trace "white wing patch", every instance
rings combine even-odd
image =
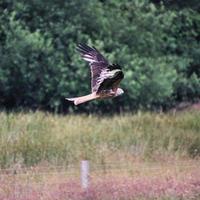
[[[107,73],[108,78],[112,78],[115,74],[116,72],[120,72],[122,70],[118,69],[113,69],[115,70],[109,70]]]
[[[84,54],[83,59],[91,63],[95,62],[95,60],[92,56],[86,55],[85,56]]]
[[[120,72],[122,70],[118,69],[111,70],[107,69],[103,69],[105,70],[102,70],[98,79],[97,80],[97,85],[101,84],[104,80],[109,78],[113,78],[113,76],[114,76],[116,72]]]

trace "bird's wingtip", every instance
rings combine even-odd
[[[78,43],[76,47],[76,49],[84,48],[86,45],[85,43]]]

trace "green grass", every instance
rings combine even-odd
[[[65,115],[67,116],[49,114],[37,111],[39,112],[19,113],[10,112],[12,113],[0,112],[0,167],[9,167],[16,163],[20,163],[23,165],[30,166],[45,161],[57,165],[70,164],[78,162],[82,159],[90,159],[94,163],[101,164],[105,162],[112,162],[122,160],[133,159],[138,157],[144,159],[156,159],[164,156],[187,157],[194,157],[200,155],[200,112],[185,112],[174,115],[166,114],[144,113],[118,115],[110,117],[89,115]]]

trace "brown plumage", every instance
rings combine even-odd
[[[118,88],[121,81],[124,77],[124,75],[122,71],[120,66],[116,64],[109,64],[109,63],[99,51],[94,47],[89,47],[88,45],[84,44],[79,44],[77,47],[78,52],[81,54],[82,58],[88,62],[89,62],[91,74],[91,94],[85,96],[72,98],[66,98],[67,100],[72,101],[73,101],[75,105],[76,105],[95,99],[99,99],[113,97],[120,95],[124,93],[122,89]]]

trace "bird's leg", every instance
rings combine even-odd
[[[106,90],[106,94],[107,96],[111,96],[111,97],[115,95],[115,91],[112,90],[114,89],[108,89],[110,90]]]
[[[112,89],[110,89],[109,92],[111,95],[114,95],[115,93],[116,92]]]
[[[111,97],[115,95],[115,93],[112,89],[108,89],[106,90],[102,90],[99,95],[100,95],[101,98]]]

